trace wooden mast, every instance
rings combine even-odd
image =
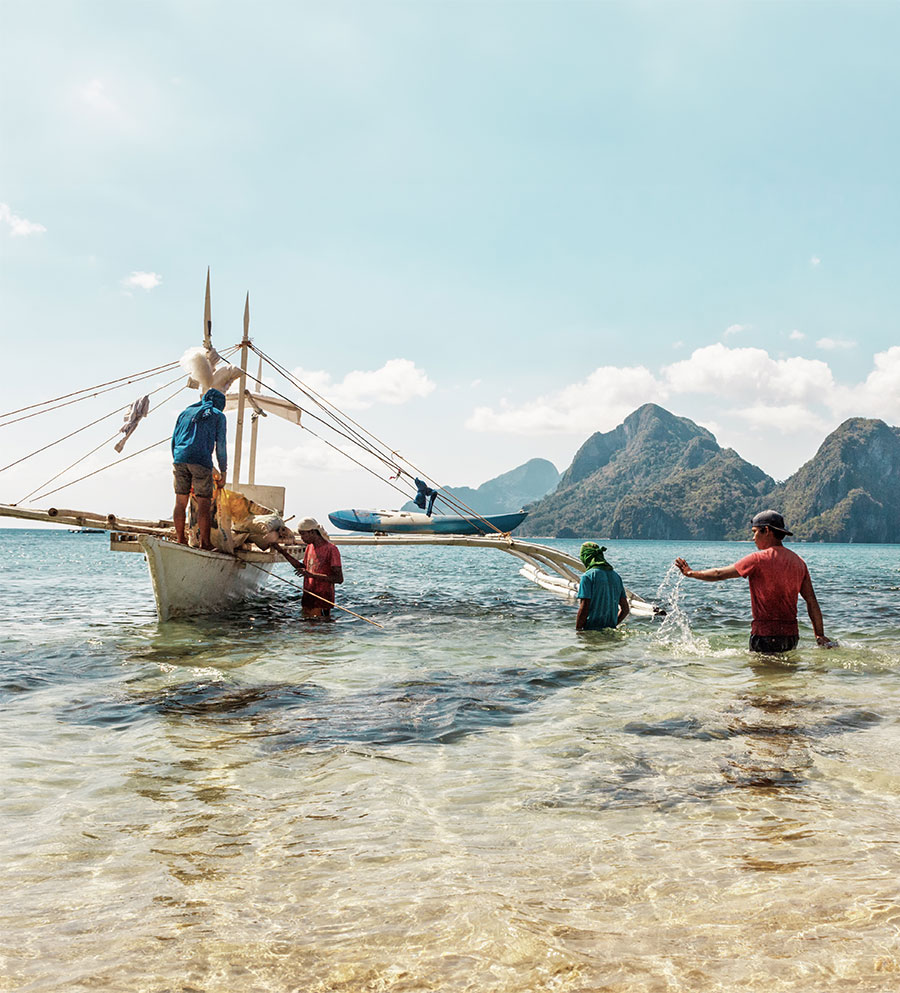
[[[241,343],[241,373],[239,381],[239,390],[234,458],[232,485],[236,490],[239,485],[245,403],[246,375],[249,340],[249,291],[246,296],[243,326],[243,337]]]
[[[258,407],[251,416],[251,429],[250,452],[247,482],[252,485],[255,481],[257,442],[260,412]],[[259,389],[262,373],[262,358],[260,357],[257,377],[257,389]]]
[[[204,315],[204,324],[203,337],[204,347],[207,351],[211,349],[212,345],[211,340],[211,330],[212,326],[211,317],[210,288],[210,270],[208,266],[206,285]]]

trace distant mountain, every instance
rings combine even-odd
[[[593,434],[576,454],[555,491],[529,508],[530,514],[517,533],[524,535],[578,536],[597,535],[612,538],[645,538],[718,539],[738,530],[747,534],[747,507],[756,505],[764,494],[775,489],[775,482],[757,467],[741,459],[733,450],[720,448],[711,432],[654,404],[645,404],[626,418],[622,424],[610,432]]]
[[[633,411],[614,431],[593,434],[578,451],[555,491],[529,507],[529,516],[516,533],[568,537],[714,539],[747,537],[750,517],[761,509],[772,508],[781,512],[799,540],[820,541],[900,542],[900,429],[878,420],[850,418],[829,435],[813,458],[787,480],[779,484],[730,449],[722,449],[709,431],[652,403]]]
[[[844,422],[824,440],[815,456],[786,481],[776,487],[764,499],[765,505],[779,508],[798,538],[815,541],[864,542],[900,542],[900,428],[890,426],[880,420],[852,418]]]
[[[446,492],[473,510],[481,514],[508,512],[515,511],[544,496],[556,487],[561,475],[554,465],[546,459],[535,458],[474,488],[465,486],[445,488]],[[434,507],[437,513],[456,513],[454,509],[448,507],[438,499]],[[414,511],[419,509],[411,501],[401,509]]]

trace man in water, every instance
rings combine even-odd
[[[783,538],[792,534],[785,526],[782,515],[772,510],[757,513],[751,522],[751,529],[757,550],[727,567],[693,570],[682,557],[676,558],[675,563],[684,576],[706,581],[717,581],[742,577],[749,578],[753,622],[749,646],[751,651],[768,654],[776,654],[792,650],[798,645],[797,595],[804,597],[817,644],[831,648],[833,644],[824,634],[823,619],[806,564],[800,556],[783,546]]]
[[[306,545],[302,564],[277,544],[272,545],[294,568],[298,575],[302,575],[304,580],[301,607],[304,618],[329,617],[334,603],[335,584],[343,584],[342,563],[339,548],[330,541],[326,532],[315,519],[305,518],[296,526],[299,537]]]
[[[200,401],[187,407],[177,419],[172,438],[174,486],[176,497],[173,518],[179,544],[188,544],[185,532],[186,512],[192,487],[197,504],[200,547],[207,550],[213,549],[210,538],[211,516],[211,500],[213,492],[213,467],[212,454],[215,449],[219,473],[216,485],[223,486],[227,467],[226,434],[227,421],[223,412],[227,398],[219,390],[209,389]]]
[[[622,580],[605,559],[606,546],[602,547],[593,542],[587,542],[582,545],[580,556],[586,570],[581,578],[577,595],[579,603],[576,619],[576,631],[616,628],[631,611]]]

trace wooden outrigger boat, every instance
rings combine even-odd
[[[278,558],[274,551],[243,548],[209,551],[176,542],[172,520],[140,520],[77,510],[53,508],[41,510],[14,504],[0,504],[0,516],[109,532],[111,551],[143,553],[148,565],[159,620],[222,612],[264,587]],[[264,387],[261,378],[264,359],[342,428],[341,436],[363,439],[362,449],[389,467],[391,480],[402,476],[412,480],[414,474],[403,467],[405,461],[354,422],[341,420],[344,415],[255,347],[249,336],[249,294],[245,305],[239,367],[230,367],[238,389],[226,394],[226,411],[236,411],[231,489],[283,519],[285,499],[284,487],[259,485],[255,482],[258,418],[270,413],[303,428],[303,417],[310,412],[271,387]],[[504,520],[485,518],[440,491],[448,507],[461,511],[472,531],[468,534],[413,533],[397,534],[356,534],[332,538],[336,545],[406,546],[430,545],[483,547],[505,551],[523,563],[520,574],[551,592],[574,598],[583,566],[578,559],[558,549],[510,538],[509,532],[525,514],[509,515]],[[203,350],[213,368],[222,359],[212,346],[209,272],[205,300]],[[247,408],[251,410],[251,436],[246,480],[241,480],[244,425]],[[656,609],[631,591],[627,592],[635,617],[652,617]],[[256,377],[248,376],[247,367],[250,350],[260,356],[260,374]],[[178,362],[160,368],[171,371]],[[198,383],[190,379],[186,385],[196,388]],[[250,380],[258,389],[247,389]],[[324,423],[323,417],[309,415]]]

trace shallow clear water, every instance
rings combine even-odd
[[[341,603],[384,624],[384,631],[344,615],[335,624],[301,624],[297,591],[277,582],[231,617],[157,625],[143,557],[109,553],[105,536],[0,530],[0,746],[2,750],[0,988],[33,991],[569,991],[895,990],[900,984],[900,546],[796,546],[808,561],[835,651],[816,649],[806,622],[799,650],[786,659],[758,660],[746,652],[750,604],[745,582],[691,583],[669,568],[677,553],[697,567],[731,563],[749,546],[723,543],[616,542],[608,552],[629,587],[670,609],[665,622],[632,622],[616,633],[574,634],[574,607],[520,578],[515,559],[483,549],[345,549]]]

